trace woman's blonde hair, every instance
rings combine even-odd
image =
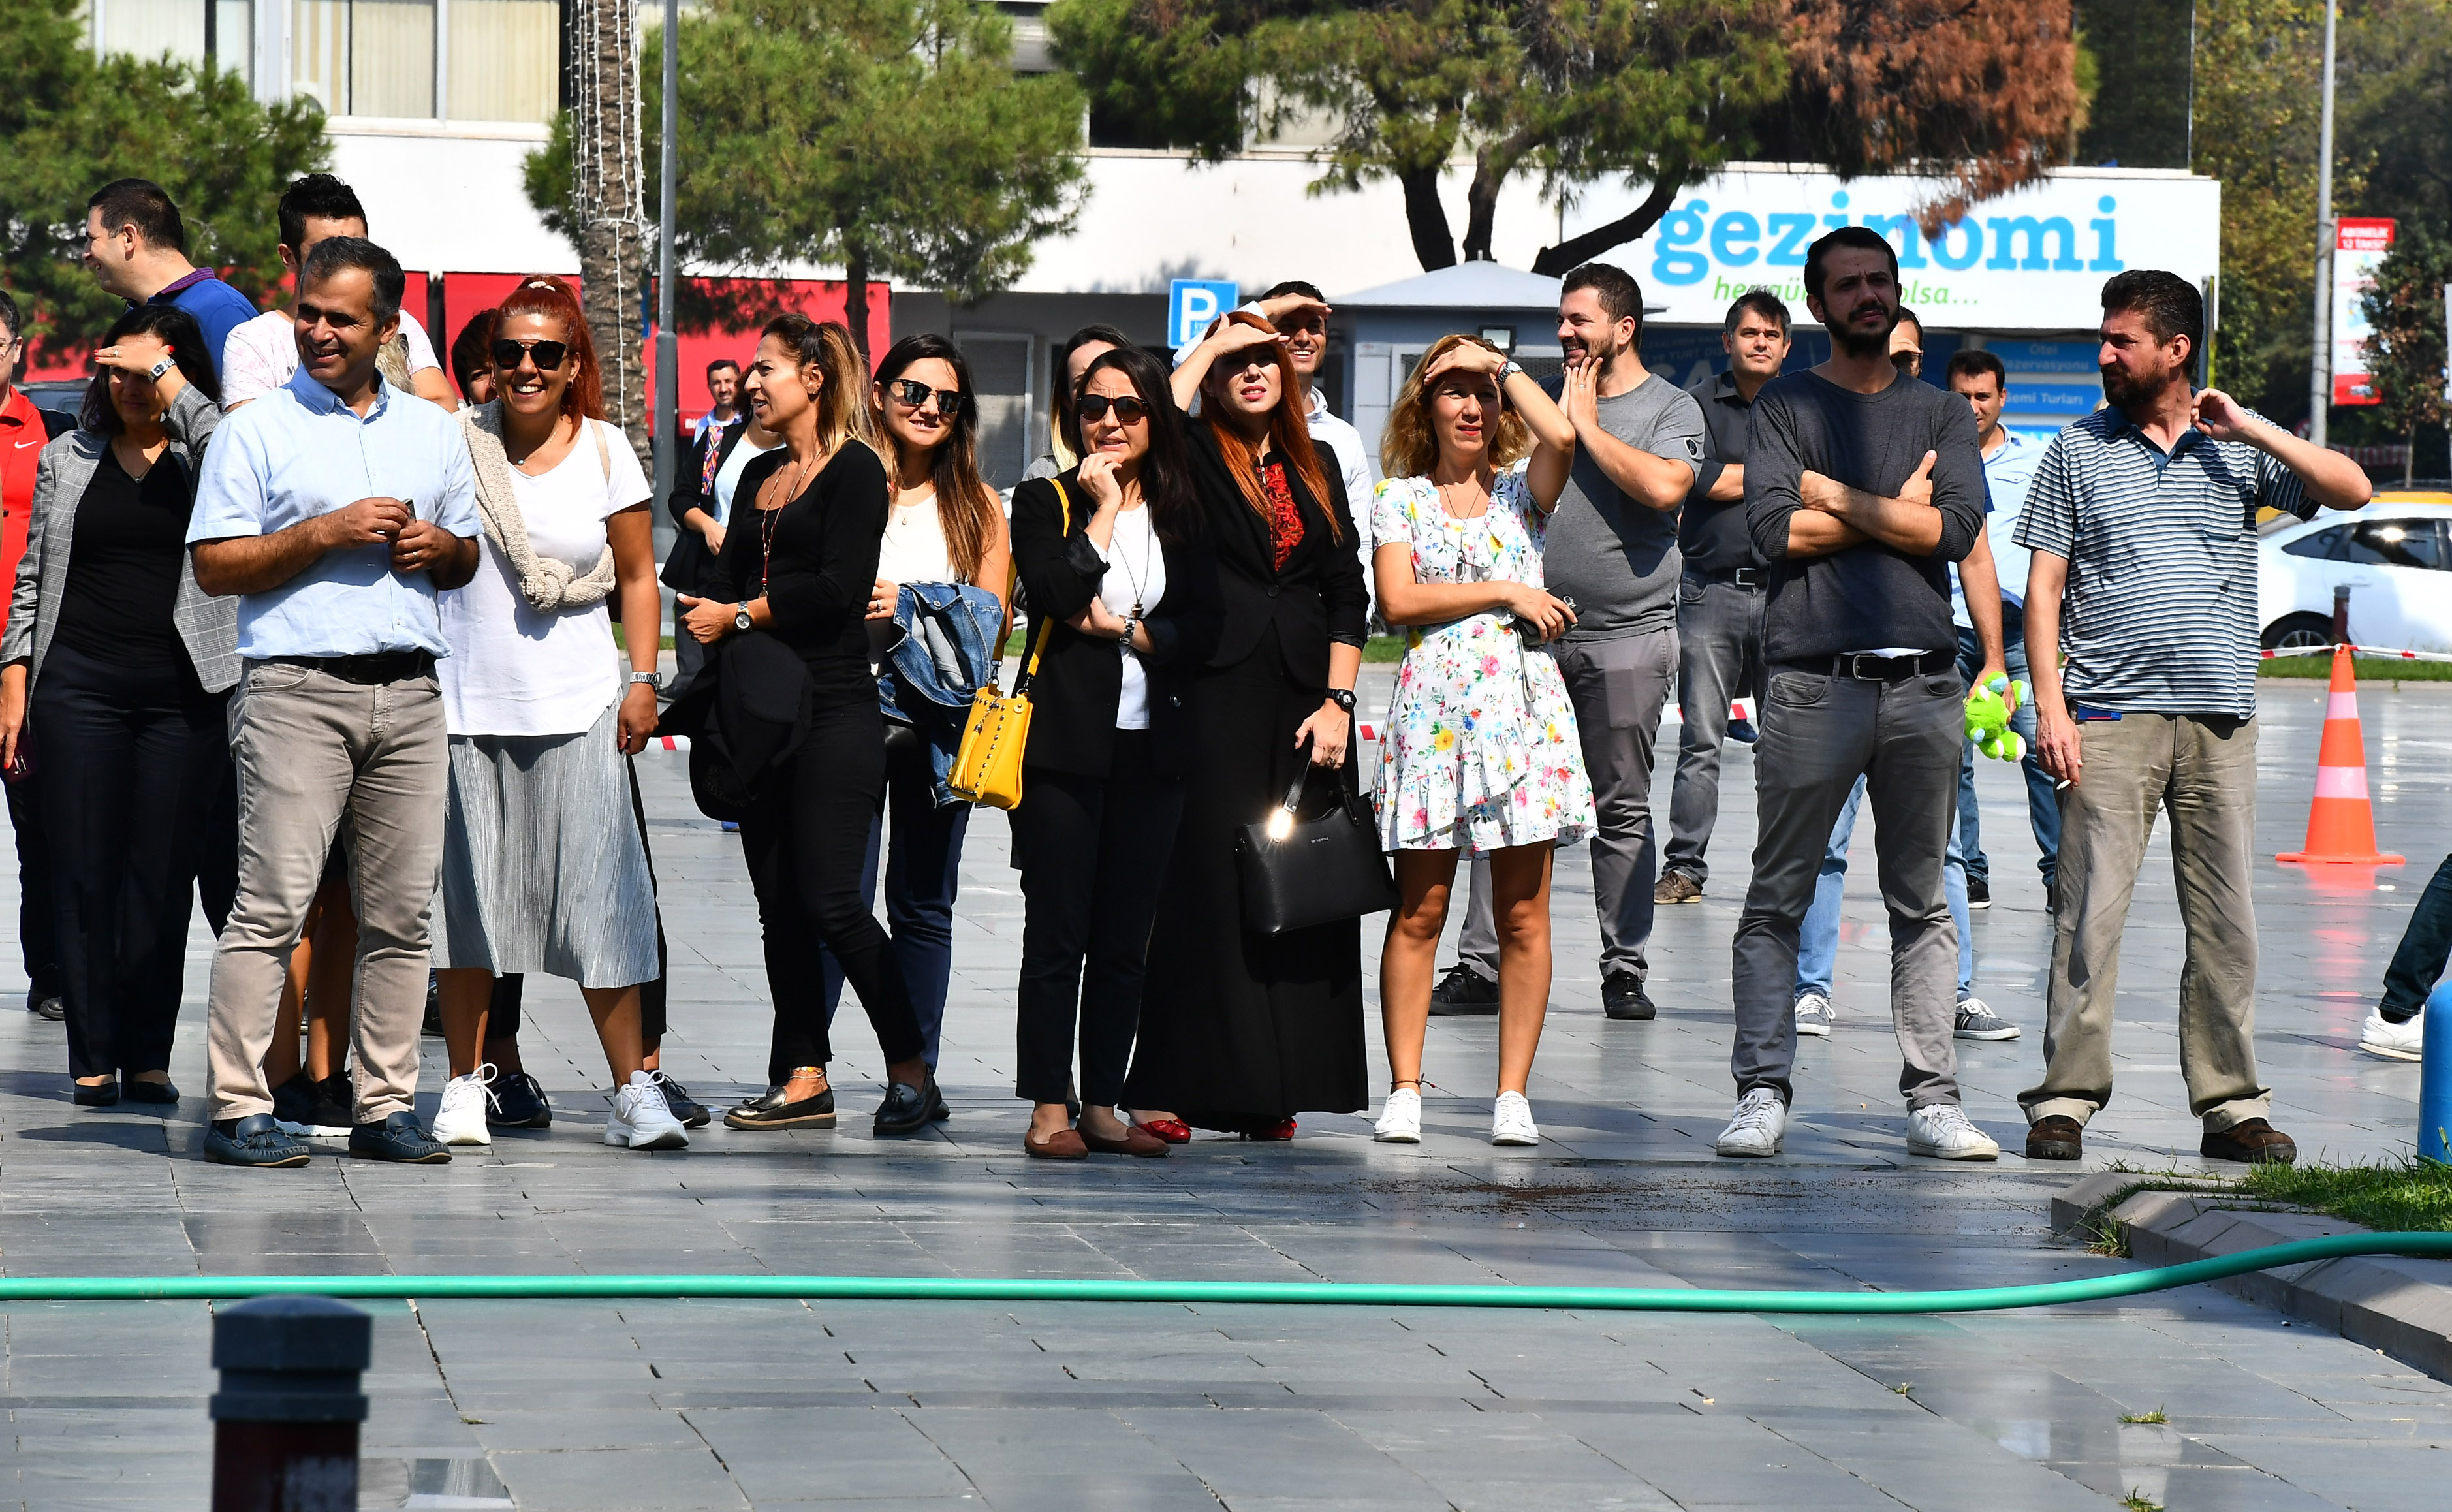
[[[879,450],[870,409],[868,367],[847,328],[836,321],[820,322],[796,311],[771,318],[761,333],[782,340],[802,367],[818,367],[824,378],[817,399],[819,441],[828,453],[849,439],[856,439]]]
[[[1438,441],[1430,415],[1431,391],[1425,388],[1424,377],[1445,354],[1468,343],[1495,352],[1499,348],[1473,335],[1453,334],[1440,338],[1420,358],[1406,380],[1391,410],[1383,431],[1381,461],[1386,477],[1413,477],[1428,474],[1439,460]],[[1488,459],[1493,469],[1503,469],[1532,451],[1532,438],[1525,419],[1505,405],[1503,385],[1500,386],[1498,423],[1485,430]]]

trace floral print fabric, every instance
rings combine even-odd
[[[1587,839],[1595,823],[1594,801],[1582,757],[1573,708],[1552,649],[1522,642],[1506,612],[1493,610],[1438,626],[1410,627],[1384,732],[1375,788],[1383,848],[1490,850],[1547,841],[1567,845]],[[1512,581],[1542,587],[1541,540],[1546,520],[1527,490],[1524,463],[1497,475],[1487,513],[1471,521],[1452,518],[1427,477],[1391,478],[1374,492],[1372,539],[1380,544],[1410,543],[1414,578],[1423,583]]]
[[[1273,566],[1280,571],[1304,536],[1304,525],[1297,506],[1289,487],[1284,465],[1278,461],[1264,464],[1261,472],[1263,490],[1270,507],[1269,525],[1273,552]]]

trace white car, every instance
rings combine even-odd
[[[2351,511],[2323,510],[2310,522],[2285,520],[2268,527],[2259,542],[2261,642],[2267,649],[2317,651],[2331,646],[2335,588],[2348,587],[2349,640],[2361,646],[2439,651],[2452,650],[2452,492],[2384,491],[2365,507]]]

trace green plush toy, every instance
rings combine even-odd
[[[2022,706],[2029,696],[2028,685],[2023,681],[2013,683],[2005,676],[1996,676],[1968,697],[1965,726],[1967,737],[1982,754],[1992,759],[2013,762],[2022,759],[2027,750],[2023,740],[2009,726],[2011,699]]]

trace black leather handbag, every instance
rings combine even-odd
[[[1355,784],[1351,763],[1340,772],[1338,803],[1321,817],[1300,822],[1296,814],[1308,779],[1315,768],[1307,763],[1283,801],[1263,822],[1239,826],[1236,846],[1244,925],[1251,931],[1270,936],[1393,908],[1398,897],[1387,858],[1381,850],[1373,803]]]

